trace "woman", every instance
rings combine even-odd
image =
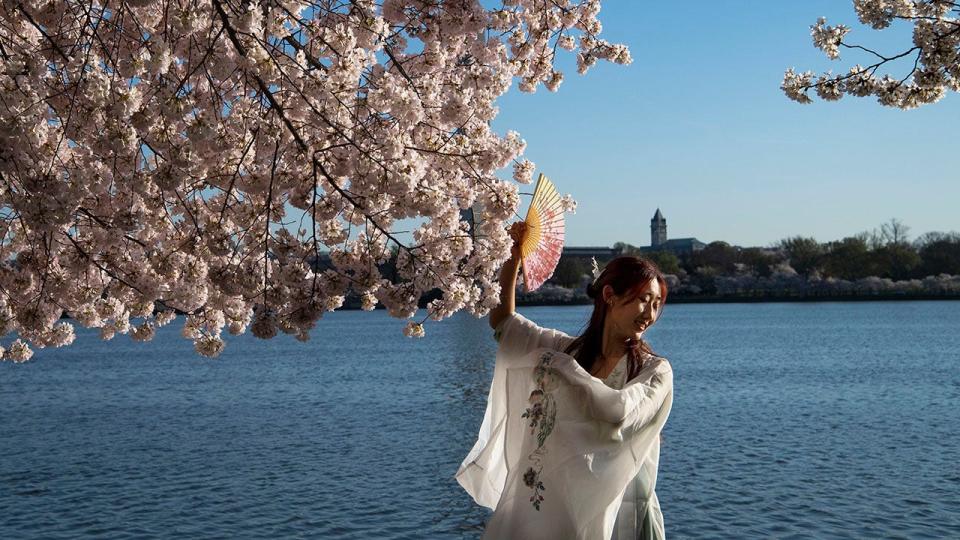
[[[667,294],[665,279],[653,263],[634,257],[619,257],[610,262],[587,290],[595,305],[587,330],[577,338],[558,331],[539,327],[516,312],[514,292],[520,263],[519,248],[526,233],[522,223],[511,226],[512,254],[501,271],[501,304],[489,314],[499,344],[493,382],[477,443],[462,464],[456,478],[478,503],[494,510],[483,538],[508,539],[649,539],[664,538],[663,519],[654,489],[659,459],[659,436],[672,406],[673,384],[672,369],[667,359],[654,355],[641,336],[656,320]]]

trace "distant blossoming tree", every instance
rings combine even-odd
[[[497,269],[509,255],[510,241],[503,224],[519,207],[518,184],[530,183],[534,165],[519,158],[525,147],[518,133],[496,134],[489,125],[498,113],[496,101],[517,79],[521,91],[556,90],[564,77],[554,64],[558,49],[575,52],[580,74],[602,59],[625,65],[631,61],[627,48],[600,39],[599,1],[480,0],[11,0],[0,3],[0,334],[21,336],[2,351],[6,359],[26,361],[34,348],[72,343],[75,327],[60,318],[64,312],[85,327],[98,327],[104,340],[122,332],[145,342],[179,310],[187,314],[182,332],[203,356],[217,356],[223,349],[222,329],[269,338],[281,331],[305,339],[323,313],[340,307],[349,291],[359,296],[366,310],[381,302],[395,318],[412,318],[422,293],[439,288],[443,297],[430,303],[428,316],[438,321],[463,308],[480,317],[498,303]],[[458,212],[476,205],[484,210],[471,235]],[[396,222],[409,218],[417,224],[404,242]],[[513,163],[515,183],[501,180],[494,173]],[[391,259],[398,276],[387,280],[378,269]],[[312,264],[327,250],[332,265],[324,270]],[[422,336],[423,327],[411,321],[404,333]],[[287,214],[291,206],[302,216],[298,224]]]
[[[907,109],[938,101],[949,90],[960,91],[960,3],[950,0],[852,0],[860,22],[878,30],[886,28],[896,21],[904,21],[913,25],[913,46],[895,54],[885,54],[845,41],[850,28],[843,25],[829,26],[823,17],[810,28],[814,44],[831,59],[839,58],[841,48],[858,49],[870,55],[874,61],[868,65],[855,65],[845,73],[835,74],[828,72],[818,75],[810,71],[798,73],[791,69],[787,70],[781,87],[789,98],[801,103],[811,103],[809,91],[813,90],[822,100],[839,100],[843,95],[862,96],[875,96],[882,105]],[[898,61],[911,65],[913,69],[904,69],[905,73],[897,76],[877,73],[881,68]]]

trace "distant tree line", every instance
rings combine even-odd
[[[652,259],[669,278],[672,293],[691,296],[846,296],[888,294],[933,295],[960,295],[960,232],[928,232],[910,242],[909,227],[895,218],[878,228],[838,240],[821,243],[810,237],[797,236],[783,239],[770,247],[736,247],[722,241],[712,242],[702,250],[678,256],[670,252],[643,252],[637,247],[620,241],[613,247],[625,254],[634,254]],[[589,280],[590,258],[562,257],[550,283],[563,288],[578,289]]]
[[[680,255],[664,251],[648,252],[624,242],[614,244],[614,252],[638,255],[653,260],[666,275],[672,298],[696,301],[756,299],[894,297],[960,297],[960,232],[928,232],[911,241],[908,227],[894,218],[878,228],[838,240],[821,243],[810,237],[797,236],[784,239],[769,247],[737,247],[722,241],[710,242],[703,250]],[[518,292],[517,301],[521,304],[567,304],[588,303],[584,288],[591,277],[591,258],[563,256],[549,281],[532,293]],[[386,279],[396,279],[395,254],[377,268]],[[315,269],[323,270],[331,266],[330,258],[324,255],[311,262]],[[361,302],[357,295],[346,295],[345,308],[360,308]],[[420,298],[420,307],[443,294],[433,289]],[[608,260],[600,258],[598,262],[601,268]]]

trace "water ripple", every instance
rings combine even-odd
[[[306,538],[363,539],[478,538],[490,513],[474,504],[452,477],[474,441],[489,387],[494,347],[489,326],[464,314],[428,326],[428,339],[408,340],[383,313],[344,312],[327,315],[306,345],[283,336],[267,342],[241,335],[217,361],[197,358],[173,325],[161,329],[156,341],[146,346],[123,338],[104,344],[82,329],[76,344],[65,350],[40,350],[34,363],[0,366],[0,538]],[[960,444],[955,429],[960,400],[959,350],[960,304],[947,302],[896,303],[900,317],[891,322],[888,303],[671,306],[650,334],[655,349],[672,359],[677,394],[664,437],[657,489],[671,538],[960,538]],[[523,313],[543,325],[577,333],[586,318],[585,308],[525,308]]]

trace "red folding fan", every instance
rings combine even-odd
[[[521,257],[525,292],[530,292],[538,288],[551,277],[558,263],[562,252],[565,228],[564,223],[564,209],[561,198],[552,182],[542,172],[538,178],[532,201],[526,216],[527,235],[521,246]]]

